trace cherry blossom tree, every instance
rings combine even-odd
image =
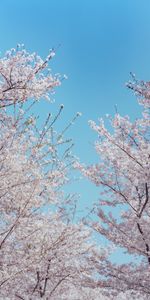
[[[89,290],[95,295],[95,291],[91,279],[94,273],[93,257],[97,255],[102,257],[106,255],[96,250],[94,243],[90,242],[91,234],[80,221],[77,225],[71,220],[74,213],[74,204],[71,196],[66,196],[62,188],[68,181],[70,169],[74,161],[71,151],[72,144],[71,140],[65,139],[64,134],[70,125],[57,134],[53,128],[63,109],[62,105],[54,118],[49,113],[41,129],[38,125],[36,116],[31,114],[32,108],[41,97],[50,100],[51,94],[56,86],[60,85],[61,80],[60,76],[52,76],[48,67],[49,60],[55,55],[52,50],[44,62],[37,54],[30,54],[20,45],[17,49],[13,49],[6,53],[5,57],[0,59],[0,299],[7,299],[54,299],[85,299],[83,289]],[[79,116],[78,112],[73,121]]]
[[[15,49],[11,49],[0,61],[0,299],[13,300],[21,299],[26,300],[42,299],[49,300],[117,300],[132,299],[132,293],[121,286],[117,278],[115,284],[119,287],[114,289],[114,281],[112,281],[112,273],[120,277],[118,270],[107,260],[110,250],[98,247],[92,239],[91,230],[80,221],[76,224],[74,219],[76,204],[72,195],[65,195],[64,186],[70,179],[70,172],[75,161],[71,151],[73,140],[65,138],[65,133],[80,114],[79,112],[68,125],[58,133],[54,130],[54,125],[58,121],[63,109],[63,104],[54,117],[49,112],[42,127],[38,125],[38,117],[32,112],[34,107],[41,99],[50,101],[56,86],[60,85],[62,79],[60,75],[52,75],[49,66],[49,62],[55,54],[53,49],[44,61],[36,53],[29,54],[21,44]],[[137,228],[143,239],[138,241],[139,256],[148,257],[148,250],[146,253],[143,243],[148,243],[144,238],[144,225],[145,215],[148,211],[148,203],[144,204],[144,194],[142,194],[142,181],[139,187],[139,195],[141,195],[141,211]],[[141,141],[140,146],[146,157],[147,141],[143,139],[144,133],[147,139],[146,127],[147,113],[146,110],[144,120],[139,122],[137,144],[140,135]],[[93,179],[95,169],[92,167],[83,171]],[[102,233],[102,228],[94,222],[93,227]],[[147,265],[141,262],[143,269],[141,275],[146,273]],[[135,156],[138,161],[138,149],[134,145]],[[127,217],[123,215],[124,220],[132,221],[133,216]],[[108,276],[108,282],[101,281],[104,276]],[[115,229],[111,238],[117,239]],[[126,270],[133,272],[133,267],[129,266]],[[113,201],[121,201],[119,197]],[[135,160],[132,166],[136,168]],[[143,161],[145,156],[141,153]],[[119,131],[114,122],[114,127]],[[144,182],[144,174],[141,178]],[[140,284],[138,290],[141,292]],[[127,202],[125,207],[127,212]],[[99,210],[99,215],[103,212]],[[131,87],[135,89],[133,84]],[[139,272],[141,272],[139,264]],[[122,272],[126,271],[122,268]]]
[[[97,221],[87,221],[90,226],[114,245],[116,249],[120,248],[131,258],[129,263],[112,263],[111,259],[102,260],[94,264],[100,275],[97,286],[104,288],[109,298],[113,296],[115,300],[118,294],[127,295],[125,299],[130,299],[132,295],[134,299],[150,299],[150,146],[149,139],[150,131],[149,127],[150,123],[149,113],[150,105],[150,83],[136,80],[133,75],[133,81],[128,83],[127,86],[134,91],[138,97],[138,101],[142,108],[142,117],[131,122],[128,116],[123,117],[117,112],[114,117],[107,116],[112,127],[108,131],[102,118],[97,126],[92,120],[90,123],[91,127],[97,132],[99,138],[95,145],[96,151],[100,159],[99,163],[86,167],[80,164],[77,165],[84,175],[88,177],[96,186],[101,187],[100,191],[100,200],[97,206],[96,211],[98,217]]]

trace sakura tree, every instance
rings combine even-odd
[[[7,52],[5,57],[0,59],[0,299],[7,299],[54,299],[71,299],[69,295],[75,298],[75,294],[81,295],[79,299],[84,299],[84,294],[79,292],[84,288],[91,288],[91,294],[94,287],[91,279],[94,273],[93,261],[92,257],[97,255],[104,257],[105,253],[99,254],[94,245],[90,240],[90,233],[81,222],[74,224],[72,218],[74,207],[71,196],[66,196],[63,190],[64,184],[68,181],[70,169],[74,161],[71,151],[72,142],[65,139],[64,134],[69,125],[57,135],[54,129],[54,125],[63,110],[62,105],[54,118],[49,112],[42,128],[38,127],[36,116],[31,114],[32,108],[41,97],[50,100],[51,94],[56,86],[60,85],[61,79],[58,75],[52,76],[48,67],[49,60],[55,55],[52,50],[44,62],[37,54],[30,54],[21,46],[8,52]],[[74,119],[79,116],[78,112]]]
[[[108,297],[113,296],[115,300],[118,294],[127,295],[126,299],[130,299],[132,295],[136,299],[150,299],[150,146],[149,139],[150,131],[149,127],[150,123],[149,113],[150,105],[150,83],[136,80],[133,75],[133,82],[130,82],[126,85],[135,92],[138,97],[138,103],[143,107],[142,117],[131,122],[128,116],[122,117],[117,111],[114,118],[107,116],[111,126],[110,132],[105,126],[102,118],[97,126],[94,121],[90,121],[90,125],[97,133],[99,138],[95,145],[96,151],[100,158],[99,163],[87,167],[77,164],[81,171],[97,186],[101,187],[100,198],[96,211],[98,217],[97,221],[88,221],[90,226],[114,245],[116,249],[120,248],[131,257],[130,263],[112,263],[111,259],[96,262],[95,266],[100,274],[99,280],[97,282],[97,286],[104,288]]]

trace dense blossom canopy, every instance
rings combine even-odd
[[[97,215],[100,221],[89,223],[94,229],[110,241],[116,246],[124,250],[126,254],[131,254],[131,263],[123,263],[119,265],[111,262],[112,260],[100,261],[97,267],[99,274],[103,274],[104,280],[99,281],[98,286],[106,287],[108,296],[114,294],[115,298],[121,292],[125,292],[130,291],[136,299],[150,299],[150,278],[149,274],[150,270],[150,201],[150,119],[149,111],[150,107],[150,82],[138,82],[133,77],[134,81],[129,83],[128,87],[134,90],[139,98],[139,104],[143,106],[142,118],[136,120],[132,123],[128,117],[123,117],[117,112],[114,118],[108,117],[112,127],[111,133],[107,129],[102,118],[97,126],[92,120],[90,123],[91,127],[97,132],[99,139],[95,145],[96,151],[100,158],[100,162],[87,168],[79,164],[79,169],[97,185],[101,187],[101,198],[97,210]]]
[[[68,173],[74,160],[70,152],[69,140],[65,140],[63,133],[57,134],[52,127],[62,112],[63,105],[53,120],[49,114],[42,128],[38,129],[36,118],[31,113],[32,106],[42,97],[48,98],[54,87],[59,84],[58,78],[52,76],[47,68],[48,62],[54,54],[52,51],[45,61],[35,54],[30,54],[21,48],[17,48],[8,52],[4,58],[0,60],[0,145],[0,299],[7,299],[60,299],[75,299],[76,295],[80,295],[83,300],[85,296],[81,289],[90,289],[91,278],[93,271],[92,257],[96,252],[95,246],[90,241],[90,233],[81,222],[73,225],[72,216],[73,203],[70,196],[66,197],[62,189],[63,185],[68,181]],[[61,151],[58,149],[66,143],[66,148]],[[11,107],[8,111],[7,105]]]
[[[76,162],[71,152],[72,144],[71,139],[65,139],[64,133],[68,130],[72,122],[58,134],[54,129],[55,123],[60,116],[63,109],[63,104],[54,118],[49,113],[43,125],[40,129],[36,117],[32,112],[32,108],[42,98],[50,100],[56,86],[60,85],[61,80],[59,75],[53,77],[48,66],[50,60],[55,54],[53,49],[44,61],[37,55],[28,53],[20,44],[16,49],[12,49],[6,53],[5,57],[0,59],[0,299],[13,300],[21,299],[25,300],[48,299],[57,300],[121,300],[134,299],[145,300],[150,299],[150,281],[149,277],[150,263],[150,230],[150,201],[149,197],[150,181],[150,159],[149,130],[150,86],[149,82],[137,82],[133,76],[134,81],[129,83],[128,87],[132,89],[140,96],[139,103],[144,106],[142,118],[132,123],[128,117],[121,117],[117,112],[114,118],[109,117],[113,129],[110,133],[106,128],[101,118],[99,126],[90,120],[90,125],[98,134],[99,138],[95,146],[100,159],[98,164],[86,167]],[[75,163],[78,168],[98,186],[103,187],[100,201],[97,207],[97,217],[94,222],[86,218],[86,223],[81,221],[75,223],[74,219],[76,204],[72,195],[65,195],[64,186],[69,180],[70,171]],[[109,258],[112,246],[121,247],[132,257],[131,263],[113,263]],[[91,235],[93,229],[106,238],[111,242],[111,247],[105,249],[97,245]],[[73,121],[81,114],[77,113]]]

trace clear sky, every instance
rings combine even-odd
[[[129,80],[129,72],[133,71],[139,79],[150,79],[150,0],[1,0],[0,3],[0,49],[3,55],[5,50],[16,46],[17,43],[24,43],[26,47],[29,51],[35,51],[44,58],[51,47],[57,48],[60,45],[51,66],[54,73],[66,74],[68,78],[57,90],[55,97],[56,103],[51,106],[47,104],[43,103],[40,111],[40,117],[44,118],[48,110],[56,111],[61,103],[65,104],[65,109],[62,118],[63,124],[67,123],[78,110],[84,114],[73,127],[70,131],[70,136],[72,136],[75,142],[74,152],[79,157],[82,162],[91,163],[97,160],[92,144],[96,136],[91,130],[88,125],[88,120],[92,119],[96,121],[107,113],[114,114],[114,105],[117,104],[118,110],[121,114],[129,114],[133,119],[139,113],[135,98],[125,87],[125,82]],[[97,189],[91,184],[87,182],[76,183],[74,187],[77,193],[81,191],[81,201],[84,205],[88,205],[92,200],[96,200],[98,193]]]

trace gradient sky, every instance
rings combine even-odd
[[[70,136],[72,136],[75,142],[74,152],[79,157],[82,162],[89,163],[98,161],[92,145],[96,137],[88,125],[88,120],[92,119],[96,121],[107,113],[112,114],[115,112],[114,105],[117,104],[118,110],[121,114],[129,114],[132,119],[136,117],[139,113],[139,109],[136,103],[136,99],[125,87],[125,82],[130,79],[129,72],[131,71],[135,73],[137,78],[150,80],[150,0],[108,0],[1,0],[0,3],[0,49],[2,54],[8,49],[16,46],[17,43],[24,43],[26,48],[30,51],[35,51],[44,58],[48,53],[49,49],[53,47],[58,50],[54,59],[50,65],[54,73],[66,74],[68,78],[57,90],[55,97],[55,103],[51,107],[50,104],[42,103],[40,111],[40,117],[44,119],[48,109],[55,112],[61,103],[65,104],[65,108],[62,116],[62,126],[68,122],[77,111],[81,111],[83,115],[70,130]],[[81,198],[80,202],[83,207],[88,205],[98,197],[98,190],[91,184],[87,181],[79,182],[74,185],[74,191],[78,193],[81,192]]]

